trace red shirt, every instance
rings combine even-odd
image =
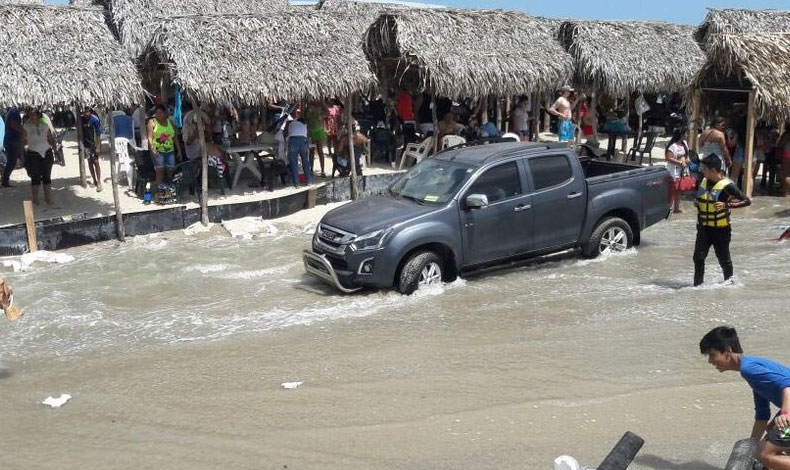
[[[397,111],[399,116],[402,121],[413,121],[415,120],[413,108],[413,100],[411,94],[403,90],[400,90],[397,95]]]

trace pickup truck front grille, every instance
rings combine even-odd
[[[317,228],[317,236],[314,248],[330,254],[342,257],[345,252],[346,246],[356,238],[356,235],[324,224],[319,224]]]

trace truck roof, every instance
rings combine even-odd
[[[480,166],[486,163],[511,156],[516,153],[523,155],[540,152],[551,149],[559,149],[568,150],[566,143],[549,143],[515,142],[509,141],[507,142],[501,142],[477,144],[476,142],[472,142],[447,149],[437,154],[434,158],[444,160],[453,161],[476,166]]]

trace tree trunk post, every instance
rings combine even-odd
[[[115,132],[114,121],[111,110],[110,112],[109,125],[110,135],[109,139],[110,145],[110,163],[111,181],[112,187],[116,221],[116,230],[119,241],[125,241],[125,232],[121,207],[118,184],[117,154],[115,144]]]
[[[752,172],[753,168],[752,162],[754,151],[754,142],[756,118],[755,111],[755,90],[749,92],[748,98],[747,123],[746,133],[745,162],[743,170],[744,186],[747,197],[752,197],[753,189],[754,180]]]
[[[433,141],[433,154],[436,154],[438,152],[439,146],[438,118],[437,113],[436,93],[431,93],[431,109],[432,113],[433,133],[434,138]]]
[[[85,156],[83,138],[82,115],[82,104],[77,103],[75,107],[76,127],[78,150],[79,173],[80,177],[80,184],[83,188],[87,188],[87,180],[85,160]]]
[[[351,199],[354,200],[358,199],[358,183],[356,163],[354,148],[354,126],[352,109],[353,107],[354,93],[348,95],[346,106],[347,119],[348,139],[348,147],[350,175],[350,191]]]

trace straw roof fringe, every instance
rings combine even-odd
[[[295,9],[290,11],[265,15],[197,15],[174,17],[164,20],[154,34],[152,49],[170,68],[173,80],[201,100],[226,103],[257,103],[271,99],[298,100],[304,98],[321,98],[346,95],[374,85],[376,81],[360,45],[359,33],[350,21],[327,12]]]
[[[119,33],[120,39],[131,55],[135,59],[142,55],[149,43],[162,18],[173,17],[183,15],[241,14],[264,13],[289,9],[290,7],[288,0],[233,0],[229,1],[219,0],[99,0],[107,3],[112,21]]]
[[[450,97],[517,94],[526,92],[555,90],[571,79],[573,72],[571,58],[554,38],[554,29],[550,22],[515,12],[495,10],[417,9],[388,9],[368,29],[364,42],[367,56],[381,69],[380,59],[398,59],[397,79],[402,79],[408,70],[418,69],[420,88]]]
[[[43,0],[0,0],[0,5],[42,5],[44,4]]]
[[[709,9],[707,16],[695,31],[694,36],[697,41],[703,44],[707,43],[712,36],[719,34],[752,33],[760,34],[767,33],[790,32],[790,11],[782,10],[758,10],[736,9]]]
[[[689,93],[711,81],[728,83],[748,80],[754,90],[757,113],[762,118],[775,121],[790,120],[790,33],[749,34],[717,34],[709,37],[707,48],[708,60],[703,68],[695,77]]]
[[[657,93],[683,91],[704,62],[704,54],[692,37],[693,28],[688,26],[657,22],[607,21],[583,21],[567,20],[560,26],[559,38],[576,62],[576,78],[580,86],[587,86],[619,96],[624,96],[634,92]]]
[[[102,11],[95,9],[25,5],[0,5],[0,41],[4,46],[0,52],[0,104],[11,106],[55,104],[61,102],[76,102],[95,105],[132,104],[141,94],[140,78],[133,64],[106,25]]]

